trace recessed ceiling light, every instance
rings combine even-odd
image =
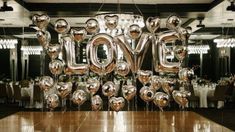
[[[231,19],[227,19],[227,21],[234,21],[234,19],[230,18]]]
[[[5,21],[5,19],[0,19],[0,21]]]

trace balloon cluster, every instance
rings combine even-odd
[[[49,70],[56,78],[60,75],[64,74],[69,76],[74,75],[84,75],[88,78],[85,83],[85,89],[78,88],[72,95],[72,101],[78,105],[82,105],[86,100],[90,100],[88,94],[92,95],[90,96],[92,110],[102,110],[103,101],[99,95],[95,95],[101,86],[103,95],[109,97],[110,106],[113,110],[118,111],[124,107],[125,103],[125,99],[128,101],[132,100],[136,95],[137,88],[135,84],[131,84],[123,85],[121,89],[123,97],[114,97],[118,95],[118,89],[116,84],[112,81],[108,81],[102,84],[100,80],[89,77],[89,72],[95,73],[102,77],[114,71],[118,75],[124,78],[130,73],[137,74],[137,77],[143,86],[140,90],[139,96],[146,102],[152,101],[161,109],[169,104],[169,97],[174,90],[173,86],[175,82],[170,79],[172,78],[164,78],[154,75],[153,76],[153,71],[145,71],[140,69],[142,65],[145,55],[150,44],[152,43],[153,64],[155,72],[165,74],[172,73],[176,74],[179,73],[179,79],[186,81],[190,80],[193,75],[193,71],[192,70],[180,67],[187,53],[187,49],[186,47],[189,34],[186,29],[181,27],[181,21],[179,17],[175,15],[169,16],[166,22],[166,26],[169,30],[163,32],[159,32],[161,19],[157,17],[149,17],[146,22],[146,27],[150,33],[143,32],[141,27],[137,24],[134,23],[128,26],[127,31],[113,35],[101,32],[99,21],[93,18],[86,20],[86,27],[76,28],[71,28],[68,22],[64,19],[58,19],[54,24],[54,30],[61,36],[58,44],[51,44],[51,34],[45,30],[50,21],[50,17],[44,14],[42,15],[34,15],[32,19],[33,22],[39,29],[36,34],[39,42],[45,51],[51,59],[49,66]],[[58,106],[59,97],[65,99],[72,92],[72,83],[54,80],[48,76],[42,76],[40,82],[40,87],[45,92],[49,91],[53,88],[58,94],[52,93],[48,94],[46,98],[48,106],[52,109]],[[76,55],[75,46],[83,42],[88,37],[87,33],[92,35],[87,44],[86,47],[87,64],[76,62]],[[104,17],[106,28],[111,31],[119,27],[118,19],[122,19],[115,15],[108,15]],[[104,61],[97,56],[98,50],[100,46],[107,47],[105,53],[107,57]],[[178,61],[174,62],[170,62],[167,58],[167,52],[172,52]],[[122,51],[124,55],[122,60],[117,60],[117,50],[118,46]],[[183,106],[182,101],[179,101],[180,94],[174,92],[173,96],[177,103],[182,103],[179,105]],[[129,42],[130,39],[137,43],[133,49]],[[173,48],[169,49],[166,44],[173,44]],[[166,93],[156,91],[162,88]],[[146,85],[150,83],[150,87]],[[176,45],[179,41],[181,43]]]

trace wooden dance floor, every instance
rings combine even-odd
[[[185,111],[176,111],[158,112],[160,111],[152,112],[147,112],[143,111],[133,112],[122,111],[117,113],[112,111],[109,112],[105,111],[97,112],[89,111],[72,111],[70,112],[19,112],[13,115],[7,117],[0,120],[0,131],[3,132],[61,132],[72,132],[76,131],[87,132],[111,132],[115,131],[119,132],[194,132],[230,132],[231,130],[220,125],[197,114],[193,112]]]

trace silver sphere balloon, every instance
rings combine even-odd
[[[86,22],[86,27],[85,27],[87,32],[93,34],[97,33],[98,31],[99,33],[99,24],[97,20],[95,19],[88,19]]]
[[[93,111],[98,111],[102,109],[103,105],[103,101],[99,95],[96,95],[92,97],[91,100],[91,106]]]
[[[159,107],[162,112],[163,110],[163,108],[167,106],[169,103],[169,95],[168,95],[165,93],[161,92],[157,92],[154,96],[154,101],[153,99],[154,104],[158,106]]]
[[[78,105],[82,105],[87,99],[87,95],[85,91],[80,89],[78,90],[77,90],[73,93],[72,98],[73,103],[77,104]]]
[[[128,30],[128,34],[131,39],[136,39],[140,37],[142,33],[142,30],[140,26],[136,24],[133,24],[129,26]]]
[[[38,30],[36,33],[36,36],[39,42],[44,49],[47,49],[47,47],[49,44],[51,40],[51,36],[49,32],[47,31]]]
[[[117,112],[121,110],[125,105],[125,101],[123,97],[112,97],[112,99],[111,97],[109,101],[111,109],[116,111]]]
[[[194,75],[194,73],[193,69],[186,68],[182,68],[181,70],[180,68],[178,75],[180,80],[184,81],[188,81],[192,79]]]
[[[105,83],[102,87],[102,91],[103,95],[110,97],[115,95],[117,91],[115,84],[111,81],[109,81]]]
[[[41,78],[40,76],[39,82],[39,86],[42,91],[48,91],[51,87],[52,89],[53,84],[54,86],[54,81],[52,77],[48,76],[42,76]]]
[[[59,106],[59,99],[58,95],[54,94],[48,94],[50,95],[46,95],[45,100],[46,100],[46,104],[50,110],[52,110],[57,107]]]
[[[100,85],[100,81],[94,78],[89,78],[87,81],[86,86],[87,90],[93,95],[96,94],[96,93],[99,89]]]
[[[72,89],[72,83],[70,82],[58,82],[56,86],[55,86],[58,92],[58,94],[62,99],[65,98],[71,93]]]
[[[116,15],[107,15],[103,18],[105,19],[105,25],[106,25],[108,29],[112,30],[116,28],[118,24],[118,19],[120,18]]]
[[[33,24],[34,24],[40,29],[45,29],[49,23],[50,21],[50,17],[48,15],[44,14],[40,15],[34,15],[32,18]]]
[[[181,21],[179,17],[175,15],[170,15],[172,16],[169,16],[166,22],[166,27],[169,29],[173,30],[177,30],[178,26],[179,28],[181,24]]]
[[[152,101],[154,98],[154,91],[148,87],[146,86],[145,86],[141,88],[140,91],[140,97],[143,101],[148,102]]]
[[[130,71],[130,67],[128,63],[124,61],[118,61],[116,65],[116,66],[115,70],[118,75],[125,77]]]
[[[49,57],[53,60],[56,59],[59,55],[61,51],[61,46],[58,44],[49,44],[47,48],[47,53]]]
[[[65,34],[70,30],[70,26],[66,20],[64,19],[58,19],[55,23],[54,28],[56,32],[57,30],[57,33],[64,34]]]
[[[50,72],[54,75],[58,75],[61,74],[64,68],[64,65],[62,61],[60,60],[52,60],[49,64],[49,68]]]
[[[146,26],[147,28],[151,33],[155,33],[160,27],[160,18],[156,17],[151,17],[147,18],[146,22]]]
[[[136,94],[137,88],[133,85],[123,85],[122,88],[122,93],[124,98],[129,101],[132,99],[133,99]]]

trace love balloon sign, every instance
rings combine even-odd
[[[118,75],[125,77],[130,71],[134,74],[137,74],[141,67],[145,58],[146,53],[150,45],[152,45],[153,64],[155,72],[167,74],[168,73],[178,73],[181,67],[182,62],[187,54],[186,47],[189,34],[186,29],[181,27],[181,21],[179,17],[175,15],[169,16],[166,22],[166,26],[169,30],[162,32],[158,32],[160,28],[160,18],[156,17],[149,17],[146,22],[146,26],[149,32],[143,32],[141,26],[135,23],[129,25],[125,29],[119,26],[119,15],[107,15],[104,17],[105,21],[105,25],[100,25],[99,21],[94,18],[89,19],[85,22],[86,26],[81,28],[71,28],[68,22],[64,19],[59,19],[54,23],[54,28],[61,37],[59,39],[59,44],[51,44],[50,42],[51,38],[50,33],[45,30],[50,20],[49,16],[45,15],[37,15],[33,16],[33,23],[38,26],[40,30],[36,32],[39,42],[51,58],[50,71],[56,76],[60,74],[73,75],[87,75],[88,72],[91,71],[101,76],[108,74],[115,70]],[[88,41],[86,47],[86,55],[87,63],[76,63],[76,57],[77,54],[75,49],[76,45],[79,45],[88,38]],[[105,59],[100,58],[99,54],[101,45],[104,49]],[[118,50],[119,48],[124,55],[122,61],[118,60]],[[171,62],[168,58],[170,56],[174,56],[178,61]],[[102,26],[104,26],[110,32],[104,32]],[[115,96],[114,91],[109,95]],[[59,59],[59,57],[62,52],[62,58]],[[106,89],[110,90],[109,84]],[[112,88],[116,90],[113,83]],[[135,93],[134,91],[131,95],[131,98]],[[80,95],[82,94],[74,94],[74,96]],[[149,91],[155,91],[150,88]],[[91,33],[91,37],[87,36]],[[179,74],[187,76],[187,74]],[[184,79],[188,77],[180,77]],[[170,43],[171,48],[168,47]],[[131,39],[132,43],[129,43]],[[156,80],[151,82],[157,82]],[[146,85],[149,82],[145,82]],[[93,96],[96,93],[92,93]]]

